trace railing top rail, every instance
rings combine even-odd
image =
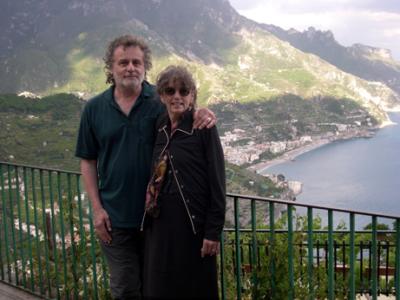
[[[400,215],[394,215],[377,213],[340,208],[338,208],[313,204],[309,204],[287,200],[276,199],[268,197],[255,196],[235,194],[236,193],[227,193],[227,197],[236,198],[246,200],[256,200],[262,202],[270,202],[282,204],[322,210],[331,210],[336,212],[351,213],[358,215],[372,216],[385,218],[392,219],[400,219]],[[81,173],[76,171],[70,171],[53,168],[42,167],[30,165],[0,161],[0,165],[7,165],[17,167],[22,167],[41,170],[45,171],[65,173],[75,175],[81,175]]]
[[[356,215],[360,215],[373,216],[391,219],[400,219],[400,215],[392,215],[388,214],[376,213],[366,211],[362,211],[340,208],[338,208],[313,204],[309,204],[287,200],[283,200],[266,197],[255,196],[243,195],[231,193],[227,193],[227,197],[238,198],[251,201],[251,200],[255,200],[263,202],[271,202],[288,205],[298,206],[308,208],[318,209],[325,210],[331,210],[337,212],[349,213],[353,213]]]
[[[43,167],[30,165],[25,164],[15,163],[0,161],[0,165],[7,165],[17,167],[35,169],[45,171],[56,172],[65,173],[73,175],[81,175],[81,173],[76,171],[63,170],[54,168]]]
[[[378,229],[375,231],[379,234],[396,234],[396,230],[384,230]],[[313,229],[313,233],[316,234],[328,234],[330,231],[327,229]],[[334,234],[347,234],[353,232],[350,230],[332,230],[331,232]],[[370,234],[372,233],[372,229],[368,230],[354,230],[354,233],[361,234]],[[271,230],[267,228],[258,229],[260,228],[256,229],[257,234],[258,233],[267,233],[271,232]],[[287,234],[288,230],[286,229],[274,229],[274,233],[278,234],[283,233]],[[247,233],[252,233],[254,229],[248,228],[240,228],[239,231],[242,232]],[[235,232],[236,229],[232,227],[224,227],[224,231],[227,232]],[[299,230],[297,229],[293,229],[293,232],[300,233],[308,233],[308,230],[303,229]]]

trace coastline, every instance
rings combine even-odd
[[[316,149],[333,142],[347,140],[355,138],[369,138],[374,136],[376,131],[383,127],[375,127],[377,128],[365,129],[355,131],[347,132],[336,136],[314,137],[312,142],[306,144],[297,148],[290,150],[275,158],[271,160],[263,161],[250,166],[248,169],[254,171],[259,174],[271,167],[285,162],[294,161],[296,157],[308,152]],[[389,122],[385,126],[391,125]]]
[[[332,142],[334,142],[328,138],[323,138],[316,140],[298,148],[289,151],[282,154],[282,155],[271,160],[265,161],[252,165],[248,169],[256,171],[257,173],[261,173],[271,167],[285,162],[292,161],[297,157],[312,150],[316,149]]]
[[[321,136],[313,137],[313,140],[309,143],[294,149],[288,151],[277,157],[273,159],[260,162],[250,166],[246,168],[260,174],[264,171],[271,167],[285,162],[294,161],[296,157],[313,150],[321,147],[330,143],[337,141],[341,141],[356,138],[369,138],[374,136],[377,131],[385,127],[390,126],[397,125],[396,121],[395,123],[388,115],[388,119],[377,126],[372,128],[365,128],[358,130],[351,131],[334,136]],[[387,111],[394,113],[400,113],[400,105],[398,108]]]

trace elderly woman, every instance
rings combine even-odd
[[[157,120],[157,134],[153,156],[154,172],[148,187],[146,201],[145,260],[144,264],[143,293],[145,298],[154,299],[218,299],[217,268],[216,256],[219,252],[220,246],[219,242],[224,223],[225,211],[225,174],[223,153],[216,126],[210,129],[194,130],[192,126],[197,92],[194,80],[189,72],[183,66],[169,66],[159,74],[157,81],[157,90],[168,112]]]

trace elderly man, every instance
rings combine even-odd
[[[128,35],[116,38],[109,45],[104,59],[106,66],[107,83],[113,84],[110,88],[88,101],[82,114],[75,155],[81,159],[81,170],[85,187],[92,205],[94,225],[110,270],[111,293],[115,299],[141,299],[141,262],[142,244],[139,229],[144,209],[146,187],[149,179],[155,131],[155,122],[164,108],[157,95],[154,86],[145,81],[146,72],[151,68],[151,52],[147,44],[140,38]],[[216,122],[214,114],[205,108],[196,112],[194,124],[195,128],[212,127]]]

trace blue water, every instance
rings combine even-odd
[[[303,192],[297,197],[297,201],[305,203],[323,205],[340,208],[366,211],[400,216],[400,114],[390,114],[391,120],[397,124],[380,129],[373,138],[364,138],[335,142],[298,156],[295,160],[270,167],[261,173],[283,174],[288,180],[297,180],[303,182]]]

